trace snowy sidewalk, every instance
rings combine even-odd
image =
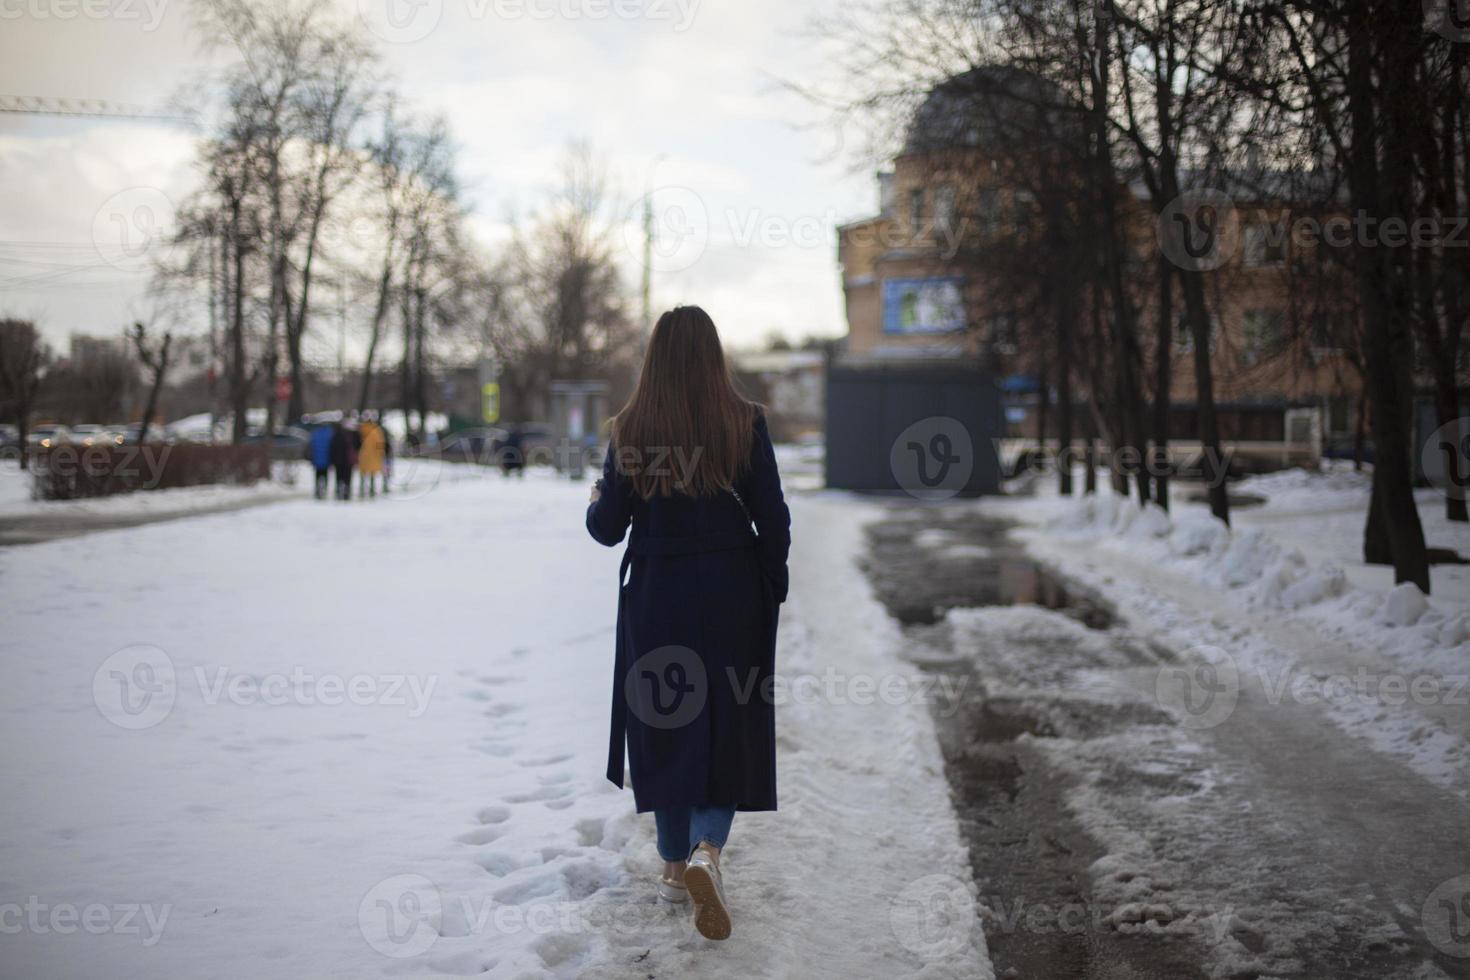
[[[0,459],[0,546],[36,543],[100,531],[125,528],[194,516],[222,513],[275,503],[301,496],[301,488],[311,486],[311,469],[303,463],[275,463],[273,479],[246,486],[213,485],[145,491],[94,498],[55,501],[32,499],[32,476],[12,459]],[[282,481],[292,479],[294,485]]]
[[[901,640],[854,565],[867,508],[824,494],[794,498],[793,600],[784,610],[778,664],[781,811],[737,818],[726,867],[737,933],[723,946],[694,937],[685,917],[651,901],[652,822],[603,779],[618,552],[593,545],[580,525],[586,487],[533,474],[524,483],[451,467],[430,493],[348,505],[308,500],[0,551],[0,586],[6,595],[0,725],[6,792],[0,800],[0,976],[159,977],[584,976],[988,976],[984,946],[924,694],[897,655]]]
[[[1470,827],[1470,613],[1460,569],[1444,569],[1432,601],[1386,580],[1383,570],[1354,564],[1342,536],[1347,500],[1360,491],[1339,475],[1282,474],[1243,488],[1261,491],[1296,484],[1257,512],[1241,511],[1235,531],[1227,531],[1194,506],[1177,507],[1172,518],[1102,493],[1088,501],[1057,501],[1046,487],[1039,499],[984,500],[974,512],[1023,521],[1016,533],[1031,553],[1116,607],[1124,623],[1116,632],[1155,661],[1131,664],[1114,656],[1098,636],[1045,609],[973,610],[949,614],[960,648],[996,673],[994,652],[1051,635],[1055,650],[1075,650],[1082,665],[1058,680],[1016,672],[1007,693],[1040,711],[1106,709],[1135,721],[1100,733],[1076,730],[1026,744],[1067,780],[1067,808],[1105,855],[1089,867],[1092,893],[1104,904],[1163,910],[1161,932],[1192,936],[1206,947],[1211,976],[1288,975],[1333,964],[1331,975],[1432,978],[1454,975],[1470,951],[1454,912],[1470,893],[1466,827]],[[1429,526],[1463,548],[1464,529],[1438,529],[1431,515]],[[1416,958],[1414,972],[1397,972],[1400,962]]]

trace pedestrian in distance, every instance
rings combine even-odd
[[[335,477],[335,497],[339,500],[350,500],[351,494],[352,473],[355,465],[357,452],[353,433],[344,422],[339,422],[334,425],[330,451]]]
[[[332,457],[331,450],[334,433],[334,425],[319,425],[312,430],[308,451],[309,457],[315,472],[315,499],[325,499],[327,494]]]
[[[512,426],[508,429],[506,437],[498,452],[503,477],[509,477],[513,472],[518,477],[524,477],[525,464],[524,441],[524,434],[519,426]]]
[[[593,487],[585,524],[594,540],[610,547],[628,539],[621,566],[607,778],[622,787],[625,747],[637,812],[653,811],[663,871],[656,891],[669,902],[692,901],[695,928],[709,939],[726,939],[733,931],[720,860],[737,811],[776,810],[774,660],[779,608],[787,596],[790,519],[763,410],[737,393],[712,318],[690,305],[663,313],[652,334],[638,383],[627,405],[612,421],[611,441],[601,477]]]
[[[393,470],[394,458],[393,438],[386,428],[379,424],[384,437],[383,468],[383,492],[385,496],[389,494]]]
[[[383,430],[370,415],[362,422],[360,431],[361,443],[358,460],[358,467],[360,475],[360,496],[364,498],[376,497],[378,476],[383,472],[386,439]]]

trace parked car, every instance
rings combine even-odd
[[[442,440],[438,448],[438,454],[444,459],[459,462],[473,462],[485,465],[491,465],[496,463],[495,451],[503,445],[509,434],[504,428],[487,427],[462,430],[451,433]]]
[[[70,441],[86,446],[101,445],[120,445],[123,441],[123,434],[114,428],[98,424],[78,424],[69,428]]]
[[[310,434],[304,429],[293,426],[277,427],[268,440],[263,429],[253,428],[248,431],[242,440],[242,444],[252,445],[267,444],[272,460],[298,460],[304,458],[310,439]]]
[[[5,424],[7,425],[0,425],[0,449],[9,449],[19,446],[19,431],[17,426]]]
[[[27,435],[27,445],[32,448],[49,448],[70,442],[70,435],[67,427],[59,425],[39,425],[30,429]]]
[[[540,422],[521,422],[511,426],[520,434],[520,450],[529,461],[544,463],[552,459],[551,450],[556,443],[552,424]]]

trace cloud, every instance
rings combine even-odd
[[[638,199],[651,185],[661,197],[672,187],[696,195],[712,218],[710,247],[694,267],[653,277],[656,303],[706,296],[735,342],[753,342],[772,328],[832,334],[845,330],[834,250],[821,237],[802,248],[739,232],[764,222],[793,231],[871,211],[871,179],[846,171],[846,161],[818,162],[831,148],[828,136],[797,129],[812,111],[772,85],[772,77],[802,77],[814,67],[814,49],[798,32],[816,2],[685,0],[692,17],[683,31],[666,18],[507,15],[490,0],[382,0],[438,14],[429,32],[414,41],[382,44],[385,65],[415,108],[446,115],[461,149],[460,166],[475,213],[471,228],[487,244],[504,239],[507,212],[532,212],[557,185],[561,155],[572,140],[588,141],[605,160],[622,215],[635,215]],[[77,120],[0,123],[0,175],[9,196],[0,235],[11,240],[83,242],[92,237],[94,217],[112,195],[133,187],[153,187],[178,201],[191,185],[192,135],[168,126]],[[0,25],[0,81],[9,91],[96,97],[160,106],[206,63],[188,29],[188,3],[170,0],[156,31],[125,23],[31,19]],[[143,294],[147,276],[105,267],[92,274],[90,293],[37,281],[24,291],[7,290],[9,303],[44,312],[45,327],[56,336],[111,323]],[[380,0],[338,0],[344,15],[375,17]],[[637,250],[624,267],[629,284],[637,284]],[[0,276],[14,277],[21,265],[0,266]]]

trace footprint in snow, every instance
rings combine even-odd
[[[493,842],[505,834],[505,830],[496,826],[481,826],[459,835],[454,838],[459,843],[478,846]]]
[[[529,867],[541,862],[522,854],[503,852],[494,852],[476,856],[475,863],[487,872],[496,877],[504,877],[524,867]]]
[[[512,814],[508,807],[500,806],[491,806],[480,809],[475,816],[481,825],[486,825],[504,823]]]
[[[494,969],[498,961],[493,959],[487,959],[480,953],[473,951],[467,951],[455,955],[443,957],[430,961],[428,965],[433,972],[444,975],[461,976],[473,976],[486,974]]]
[[[552,934],[539,938],[532,946],[547,968],[560,971],[569,968],[579,966],[588,954],[590,943],[586,936],[568,933]]]
[[[622,883],[622,874],[617,867],[601,863],[606,860],[585,860],[565,867],[561,872],[569,897],[575,900],[582,900],[604,889]]]
[[[502,797],[506,803],[515,803],[538,802],[564,798],[572,792],[571,787],[563,786],[543,786],[538,789],[523,793],[513,794]]]
[[[539,899],[548,898],[560,893],[562,886],[561,878],[551,873],[547,872],[538,874],[525,881],[499,889],[493,896],[496,902],[508,905],[524,905]]]
[[[598,818],[587,818],[578,821],[574,826],[578,842],[582,847],[603,846],[606,835],[606,821]]]

